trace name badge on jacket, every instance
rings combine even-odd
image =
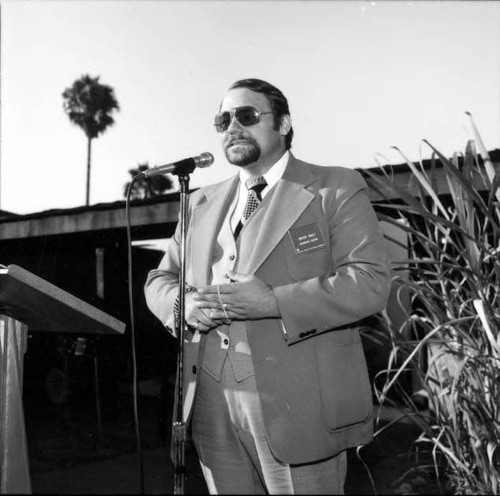
[[[288,231],[295,253],[298,254],[307,252],[325,247],[325,244],[321,233],[317,224],[313,223],[291,229]]]

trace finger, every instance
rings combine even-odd
[[[208,312],[213,309],[222,309],[221,305],[219,301],[198,301],[200,302],[196,302],[196,305],[199,310]]]
[[[215,327],[217,324],[215,321],[202,311],[200,311],[196,316],[200,324],[209,328]]]
[[[196,319],[188,321],[188,325],[190,329],[194,332],[194,331],[205,332],[214,327],[216,326],[211,324],[211,320],[205,317],[204,321]]]
[[[202,287],[198,288],[197,293],[193,296],[198,296],[201,294],[217,294],[217,286],[205,286],[207,287]]]
[[[214,326],[208,326],[204,324],[201,322],[200,321],[197,330],[200,332],[206,332],[212,328]]]
[[[201,302],[204,303],[217,303],[219,302],[219,298],[217,294],[206,294],[200,295],[202,294],[197,294],[193,299],[196,305]]]
[[[226,308],[229,306],[231,306],[238,301],[237,295],[232,295],[226,294],[221,296],[221,298],[217,297],[208,296],[200,296],[194,303],[197,308],[201,309],[205,309],[210,308],[210,309],[217,308],[219,309],[223,307]]]
[[[212,319],[224,319],[226,314],[222,311],[215,309],[213,309],[209,314]]]
[[[214,309],[209,314],[211,319],[225,321],[237,318],[238,316],[235,312],[231,311],[228,311],[224,312],[223,310],[219,309]]]
[[[231,293],[233,289],[231,284],[222,284],[220,285],[213,285],[200,288],[198,288],[197,294],[199,295],[214,294],[214,295]]]

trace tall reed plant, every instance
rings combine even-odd
[[[383,199],[375,204],[381,219],[405,231],[408,241],[408,258],[394,263],[395,284],[402,296],[404,292],[409,299],[408,318],[397,327],[386,315],[392,349],[382,383],[376,390],[381,403],[389,401],[394,391],[423,431],[417,441],[430,447],[438,480],[447,480],[447,492],[473,494],[496,494],[500,493],[500,255],[500,172],[496,170],[468,113],[475,138],[467,143],[464,153],[457,153],[451,158],[447,158],[429,142],[423,141],[433,152],[430,160],[415,164],[396,148],[411,172],[413,187],[402,187],[396,183],[390,167],[380,165],[379,173],[367,171],[369,184]],[[417,390],[402,386],[408,374],[412,374],[420,386]],[[421,408],[421,397],[427,398],[429,408],[425,415]]]

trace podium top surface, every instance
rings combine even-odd
[[[124,333],[126,325],[122,322],[67,292],[24,269],[16,265],[9,265],[8,267],[0,266],[0,313],[11,317],[27,325],[30,330],[75,333],[94,333],[105,334]]]

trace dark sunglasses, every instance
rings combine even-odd
[[[221,133],[226,131],[229,127],[234,116],[242,126],[246,127],[254,125],[260,122],[260,115],[271,114],[275,113],[271,111],[265,112],[259,112],[256,108],[249,106],[239,107],[226,111],[221,112],[216,115],[214,124],[217,132]]]

